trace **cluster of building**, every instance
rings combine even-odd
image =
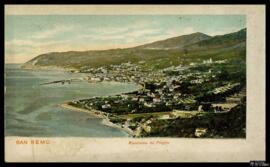
[[[202,63],[199,63],[191,62],[190,65],[193,66],[201,64],[223,64],[227,62],[227,59],[221,60],[219,60],[213,61],[212,58],[208,58],[210,59],[203,60]]]
[[[133,82],[142,86],[136,91],[112,96],[100,97],[95,97],[88,99],[84,99],[72,102],[76,105],[90,110],[102,112],[111,121],[114,119],[113,123],[125,128],[131,129],[135,136],[139,136],[143,132],[151,132],[151,123],[157,119],[175,119],[184,113],[188,115],[187,113],[192,114],[207,112],[211,112],[220,113],[227,112],[241,103],[247,94],[240,83],[233,80],[229,81],[220,80],[218,77],[222,72],[216,69],[220,68],[211,68],[212,65],[226,63],[227,60],[214,61],[209,58],[198,65],[194,63],[187,66],[173,66],[161,70],[151,71],[144,71],[141,65],[145,63],[142,61],[137,64],[133,64],[129,62],[118,65],[110,65],[105,67],[93,68],[83,67],[80,72],[87,72],[89,77],[83,78],[90,82],[115,81],[118,82]],[[128,114],[135,115],[143,115],[146,113],[156,113],[158,117],[147,118],[147,115],[141,120],[127,118],[126,120],[117,118]],[[202,128],[197,128],[194,136],[201,137],[208,131]],[[200,70],[199,66],[208,66],[204,70]],[[159,114],[163,112],[166,114]]]
[[[206,81],[208,85],[212,80],[215,80],[216,74],[221,71],[217,71],[209,70],[205,72],[195,71],[191,71],[188,66],[182,66],[180,65],[176,67],[173,66],[162,70],[158,70],[154,72],[144,72],[140,66],[140,65],[129,63],[123,63],[119,65],[110,65],[106,67],[94,68],[84,68],[90,74],[86,79],[90,81],[98,82],[105,81],[130,82],[134,82],[141,85],[141,87],[138,91],[119,95],[114,97],[101,97],[78,101],[88,109],[94,108],[99,110],[103,110],[110,113],[111,112],[119,114],[123,113],[125,108],[125,113],[150,112],[172,111],[174,109],[192,111],[202,110],[204,103],[200,104],[197,99],[196,95],[199,92],[187,92],[188,87],[184,85],[192,86],[199,89]],[[222,85],[210,91],[214,95],[223,95],[227,92],[230,92],[241,85],[238,83],[229,83],[226,85]],[[173,72],[179,75],[167,75],[168,72]],[[203,63],[212,63],[212,59],[210,59]],[[145,62],[141,62],[142,65]]]

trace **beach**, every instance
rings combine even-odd
[[[103,119],[102,120],[101,124],[114,128],[119,129],[127,133],[131,136],[134,136],[135,132],[129,128],[127,127],[123,127],[120,125],[115,124],[111,122],[107,116],[101,111],[95,110],[94,109],[90,110],[85,109],[77,107],[71,105],[67,102],[65,103],[59,105],[59,106],[68,110],[74,111],[77,112],[84,112],[89,114],[94,117],[99,118]],[[98,113],[100,114],[97,114]]]
[[[127,137],[128,133],[116,128],[112,128],[103,124],[100,118],[94,114],[90,115],[89,111],[81,109],[76,112],[74,107],[70,106],[60,107],[60,105],[66,102],[94,97],[115,95],[136,90],[137,86],[132,84],[122,83],[115,83],[111,84],[107,82],[95,83],[89,83],[85,81],[68,83],[62,84],[60,83],[44,85],[39,84],[62,80],[68,80],[72,78],[84,78],[88,74],[78,73],[71,73],[60,71],[29,70],[21,69],[20,64],[16,65],[10,64],[6,65],[5,78],[5,117],[6,121],[5,128],[5,136],[32,136],[39,137],[43,136],[48,137]]]
[[[102,119],[106,118],[106,116],[102,114],[96,114],[94,113],[97,112],[101,113],[99,112],[101,111],[93,110],[89,110],[77,107],[67,104],[69,103],[64,103],[59,105],[61,106],[60,107],[64,108],[68,110],[79,112],[84,112],[90,114],[90,115],[95,117],[98,118],[104,118]]]

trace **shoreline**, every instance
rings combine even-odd
[[[126,127],[123,127],[120,125],[115,124],[111,122],[107,116],[103,115],[104,114],[100,111],[92,109],[92,110],[85,109],[77,107],[70,105],[66,102],[67,103],[63,103],[59,105],[61,107],[65,109],[67,109],[73,111],[80,112],[84,112],[90,114],[90,115],[95,117],[96,118],[100,118],[102,119],[101,123],[106,126],[119,129],[125,132],[131,137],[133,137],[135,133],[130,129]],[[94,113],[96,112],[100,113],[98,114]]]
[[[63,72],[75,71],[79,69],[67,67],[55,66],[43,66],[33,65],[29,65],[21,64],[20,67],[22,69],[28,70],[39,71],[65,71]]]
[[[95,110],[91,110],[93,111],[77,107],[70,105],[66,102],[67,103],[60,104],[59,106],[66,109],[71,110],[69,111],[84,112],[90,114],[92,116],[97,117],[95,118],[100,118],[104,119],[105,117],[106,116],[102,115],[98,114],[100,115],[93,113],[97,111]],[[100,112],[99,110],[98,112]]]
[[[106,118],[102,120],[102,124],[106,126],[109,126],[110,127],[119,129],[125,132],[131,137],[133,137],[135,133],[131,129],[124,127],[120,127],[122,126],[113,123],[108,119],[110,118]]]

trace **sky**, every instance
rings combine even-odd
[[[182,35],[200,32],[213,36],[234,32],[246,27],[246,19],[244,15],[33,15],[5,15],[5,63],[23,63],[41,54],[51,52],[73,51],[100,50],[118,48],[126,48]]]

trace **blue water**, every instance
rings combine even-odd
[[[39,85],[42,83],[58,80],[84,77],[86,74],[71,73],[58,71],[37,71],[21,69],[19,65],[12,65],[10,64],[5,66],[5,136],[15,136],[58,137],[77,137],[127,137],[128,135],[124,132],[118,129],[112,128],[101,124],[101,119],[91,117],[91,116],[86,113],[75,112],[61,108],[58,105],[66,101],[85,98],[89,98],[95,96],[99,96],[112,95],[136,90],[137,86],[133,84],[119,83],[98,83],[76,82],[69,84],[61,84]]]

